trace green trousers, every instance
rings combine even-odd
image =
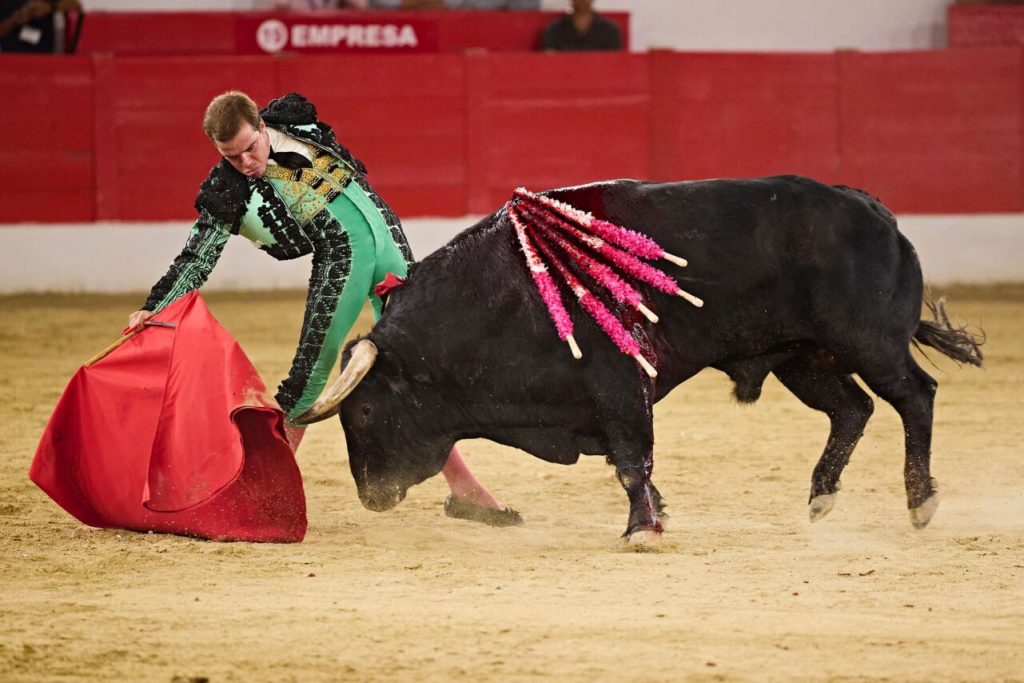
[[[289,422],[312,406],[328,382],[346,338],[368,298],[371,302],[375,321],[380,318],[383,303],[373,292],[373,288],[390,273],[403,277],[407,275],[408,265],[400,250],[394,242],[379,210],[361,188],[354,182],[348,184],[344,192],[326,207],[341,225],[348,238],[351,254],[351,267],[331,316],[323,343],[298,402],[288,414]]]

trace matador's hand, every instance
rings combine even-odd
[[[141,325],[148,319],[154,315],[154,312],[146,310],[140,310],[131,314],[129,318],[127,330],[129,331],[135,329]]]

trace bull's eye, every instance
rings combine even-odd
[[[365,403],[360,406],[359,413],[360,416],[358,422],[365,428],[369,428],[372,421],[373,408],[371,404]]]

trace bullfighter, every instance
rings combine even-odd
[[[367,297],[378,320],[383,303],[373,290],[389,273],[404,278],[413,257],[398,217],[368,183],[366,167],[337,141],[333,128],[318,120],[315,105],[296,92],[274,100],[261,111],[249,96],[234,90],[215,97],[205,110],[203,130],[222,158],[201,185],[195,204],[198,215],[184,247],[163,277],[155,284],[142,308],[129,316],[129,327],[135,328],[182,295],[203,286],[231,235],[242,235],[278,261],[312,255],[312,269],[300,339],[288,377],[281,382],[275,398],[286,415],[286,432],[293,448],[297,448],[305,429],[292,422],[314,405],[338,359],[339,352]],[[510,508],[502,508],[495,498],[476,478],[453,446],[443,472],[451,492],[445,503],[446,515],[502,526],[522,524],[520,515]]]

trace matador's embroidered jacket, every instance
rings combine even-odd
[[[221,160],[202,183],[195,204],[198,215],[185,246],[164,276],[157,282],[143,306],[145,310],[159,311],[184,294],[202,286],[215,265],[229,237],[241,233],[277,260],[287,260],[313,253],[313,267],[299,347],[288,378],[281,385],[277,398],[286,413],[293,407],[303,389],[323,339],[334,305],[351,267],[352,252],[337,223],[329,219],[326,211],[315,217],[297,216],[267,177],[250,178],[237,171],[225,160]],[[398,217],[372,189],[365,178],[366,167],[337,141],[333,129],[317,119],[315,106],[302,96],[292,93],[270,103],[260,114],[266,125],[312,146],[319,161],[334,163],[327,171],[342,169],[347,181],[357,183],[378,209],[393,241],[409,264],[413,258]],[[337,195],[325,185],[325,204]]]

